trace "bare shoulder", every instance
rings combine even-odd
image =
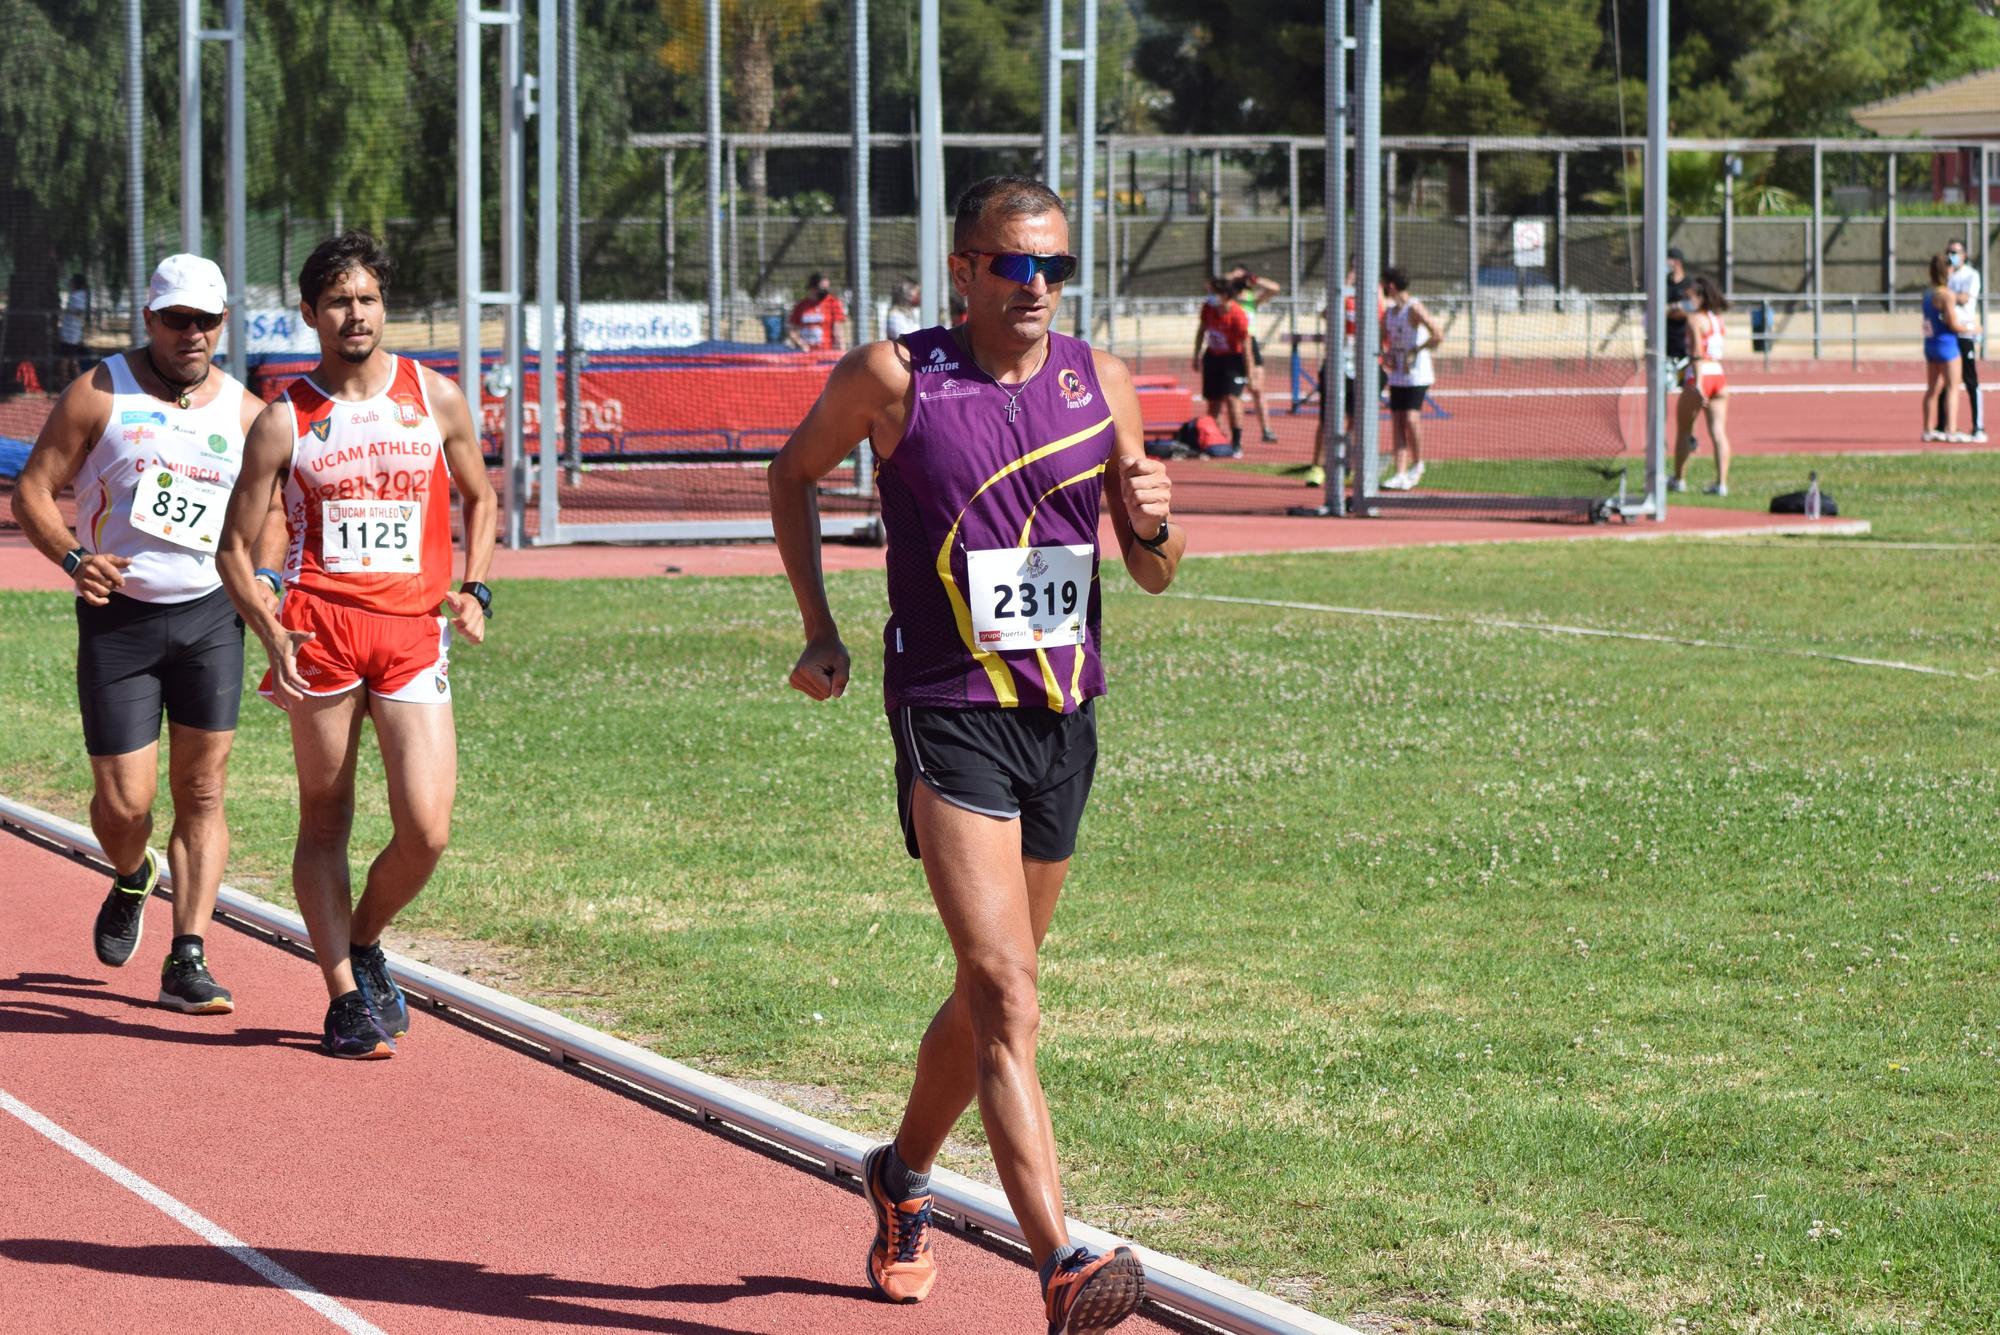
[[[900,401],[907,394],[912,377],[908,347],[896,340],[880,340],[857,346],[842,357],[829,377],[826,392],[854,402],[858,406],[875,406]]]
[[[1101,385],[1108,391],[1117,388],[1129,388],[1132,383],[1130,370],[1122,358],[1094,346],[1091,350],[1094,369]]]
[[[43,434],[47,436],[49,427],[80,437],[98,434],[107,425],[115,390],[110,371],[105,362],[99,362],[86,374],[78,376],[59,394]]]
[[[457,381],[438,372],[423,363],[417,363],[419,375],[427,398],[437,408],[449,408],[461,411],[466,410],[467,404],[466,397]]]

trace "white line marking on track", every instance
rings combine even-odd
[[[350,1335],[386,1335],[378,1327],[176,1199],[107,1156],[6,1092],[0,1089],[0,1108],[165,1214],[313,1310]]]
[[[1766,655],[1795,657],[1973,681],[1986,681],[2000,674],[2000,667],[1973,673],[1927,665],[1779,646],[1767,646],[1652,633],[1546,623],[1536,623],[1473,615],[1456,615],[1355,607],[1218,595],[1169,592],[1162,596],[1187,600],[1315,612],[1366,618],[1470,626],[1592,638],[1617,639]]]

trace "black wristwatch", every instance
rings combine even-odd
[[[461,592],[472,595],[480,605],[485,618],[490,620],[492,616],[492,592],[484,583],[477,581],[469,581],[461,585]]]
[[[1170,529],[1168,521],[1163,520],[1157,534],[1151,539],[1142,538],[1134,534],[1135,539],[1142,546],[1158,555],[1167,541]]]
[[[67,552],[61,559],[62,568],[65,574],[72,576],[85,559],[93,554],[84,547],[80,545]]]

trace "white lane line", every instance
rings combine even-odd
[[[382,1330],[342,1304],[317,1290],[305,1281],[211,1221],[0,1089],[0,1107],[46,1138],[94,1168],[310,1308],[350,1335],[386,1335]]]
[[[1168,592],[1165,597],[1225,604],[1255,606],[1377,619],[1480,627],[1582,637],[1625,640],[1764,655],[1795,657],[1972,681],[1986,681],[2000,674],[2000,667],[1973,673],[1921,664],[1802,649],[1551,623],[1536,623],[1473,615],[1453,615],[1228,596]]]

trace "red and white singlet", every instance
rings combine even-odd
[[[364,401],[335,400],[304,376],[286,391],[295,429],[292,463],[284,486],[289,542],[285,582],[326,601],[384,615],[433,616],[452,582],[451,484],[442,433],[432,413],[417,362],[395,356],[385,390]]]

